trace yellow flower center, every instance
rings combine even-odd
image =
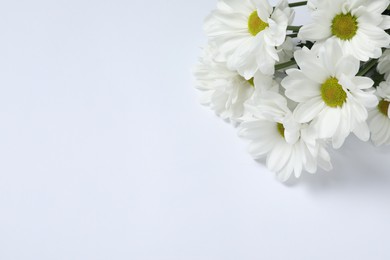
[[[351,40],[356,34],[358,29],[358,25],[357,18],[349,13],[347,14],[342,14],[342,13],[335,16],[332,22],[331,30],[333,35],[343,40]]]
[[[267,28],[270,25],[259,18],[258,13],[259,12],[255,11],[249,16],[248,23],[248,27],[249,33],[254,36],[255,36],[260,32]]]
[[[342,107],[346,100],[347,96],[346,92],[345,92],[340,84],[339,84],[337,79],[333,77],[331,77],[325,81],[321,86],[321,94],[322,98],[326,105],[333,108],[338,107]]]
[[[280,135],[284,138],[285,138],[285,129],[283,125],[284,124],[278,123],[277,124],[277,129]]]
[[[388,111],[390,102],[389,102],[385,100],[381,100],[378,105],[378,109],[381,113],[387,117],[388,117]]]

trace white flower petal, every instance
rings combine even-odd
[[[328,138],[332,137],[335,133],[340,121],[341,112],[339,108],[327,108],[322,111],[320,117],[319,115],[318,120],[316,123],[318,128],[318,134],[319,138]]]
[[[314,98],[309,101],[298,104],[298,105],[294,111],[294,116],[298,122],[303,123],[309,122],[312,120],[324,109],[325,105],[321,97],[318,97]]]
[[[370,139],[370,131],[368,126],[366,122],[360,122],[362,123],[357,124],[355,128],[354,130],[353,128],[353,133],[361,140],[366,142],[367,141]]]

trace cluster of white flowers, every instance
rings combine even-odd
[[[314,0],[290,3],[284,0],[273,6],[266,0],[219,0],[216,8],[205,21],[205,30],[209,41],[195,70],[196,84],[201,93],[201,103],[210,107],[219,116],[239,126],[239,135],[250,141],[249,151],[254,158],[266,157],[267,167],[277,175],[281,181],[285,181],[293,174],[298,178],[304,170],[310,173],[315,173],[318,167],[327,170],[333,169],[327,149],[331,145],[335,149],[340,148],[351,132],[364,142],[371,140],[376,145],[390,144],[390,7],[390,0]],[[306,5],[311,16],[311,22],[302,26],[293,25],[295,13],[293,8]]]

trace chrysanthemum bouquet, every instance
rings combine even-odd
[[[323,0],[289,3],[285,0],[281,0],[275,7],[266,0],[219,0],[216,9],[206,18],[204,27],[209,41],[195,70],[196,84],[201,93],[201,103],[210,107],[217,115],[239,127],[239,135],[250,141],[249,152],[256,159],[266,157],[267,168],[276,173],[281,182],[287,180],[293,173],[298,178],[304,170],[310,173],[315,173],[319,167],[329,171],[332,167],[327,149],[331,144],[335,150],[340,148],[351,132],[364,142],[370,139],[376,145],[390,144],[390,34],[390,0]],[[300,26],[294,25],[294,9],[298,6],[307,6],[311,17],[310,23]]]

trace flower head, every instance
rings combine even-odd
[[[390,36],[384,31],[390,28],[390,17],[382,14],[390,4],[389,0],[322,0],[320,1],[310,2],[313,9],[314,4],[316,9],[311,14],[313,22],[302,27],[299,32],[299,38],[305,40],[316,41],[320,43],[328,41],[337,41],[342,47],[343,51],[352,55],[359,60],[366,61],[372,58],[379,58],[382,52],[381,48],[389,46],[390,42]]]
[[[228,119],[237,122],[244,114],[244,102],[250,98],[254,92],[254,79],[247,80],[234,71],[228,69],[225,62],[219,62],[215,59],[216,55],[216,51],[214,47],[210,45],[204,51],[199,63],[195,69],[196,86],[201,92],[201,103],[210,107],[219,116],[224,119]]]
[[[327,170],[331,170],[330,158],[325,148],[323,143],[319,142],[316,137],[307,124],[301,124],[295,120],[291,111],[288,106],[287,100],[281,95],[276,92],[268,91],[270,92],[263,93],[261,97],[253,98],[247,103],[248,109],[252,113],[252,117],[241,124],[240,128],[240,136],[250,140],[249,152],[256,159],[266,157],[267,168],[276,173],[281,181],[285,181],[294,173],[295,177],[299,178],[303,170],[313,173],[317,171],[318,165]]]
[[[300,69],[291,69],[286,71],[288,75],[282,82],[282,86],[286,89],[285,93],[287,97],[299,103],[294,112],[295,119],[301,123],[310,123],[313,128],[316,129],[319,138],[332,138],[334,148],[338,148],[343,144],[346,137],[353,131],[360,139],[367,141],[369,138],[369,132],[366,121],[368,115],[367,108],[375,107],[378,103],[372,87],[374,82],[370,78],[358,76],[356,76],[359,70],[360,62],[352,56],[344,54],[341,48],[337,42],[329,42],[319,48],[315,47],[311,50],[307,49],[306,47],[299,51],[295,52],[295,58]]]
[[[267,0],[220,0],[216,9],[206,20],[205,25],[205,29],[210,41],[214,43],[218,46],[220,54],[226,61],[229,69],[236,70],[247,79],[252,78],[258,70],[264,74],[272,75],[274,72],[274,64],[279,61],[278,52],[276,48],[284,43],[286,36],[286,28],[292,21],[294,13],[288,6],[287,0],[283,0],[274,8],[269,4]]]
[[[390,143],[390,84],[390,76],[386,81],[381,83],[377,88],[376,94],[379,99],[379,105],[369,111],[369,125],[371,133],[371,138],[374,144],[379,146],[384,144],[389,145]]]

